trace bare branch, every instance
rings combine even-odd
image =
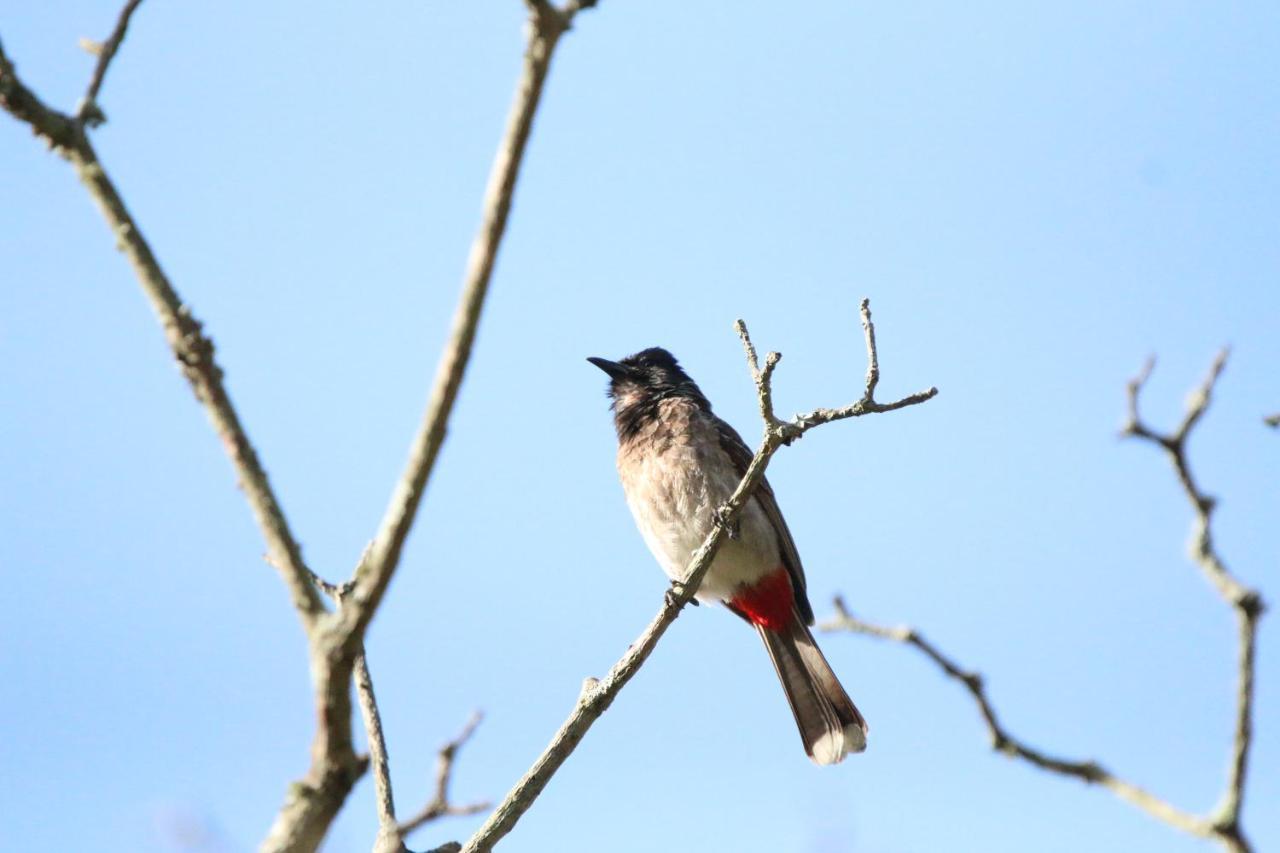
[[[30,126],[34,134],[43,140],[52,149],[69,158],[67,151],[78,143],[82,134],[79,125],[67,115],[44,104],[18,77],[15,66],[6,54],[0,42],[0,107],[20,121]]]
[[[579,7],[558,9],[545,2],[530,1],[531,14],[523,66],[505,130],[496,155],[485,194],[482,219],[470,251],[461,294],[447,343],[438,366],[421,426],[413,440],[405,470],[395,488],[368,555],[357,568],[356,607],[351,608],[352,619],[345,628],[352,636],[360,634],[371,618],[394,573],[445,435],[447,425],[468,363],[480,317],[511,207],[519,172],[555,47]]]
[[[112,229],[159,316],[170,346],[229,454],[268,545],[267,560],[284,576],[307,632],[319,722],[307,777],[293,786],[262,847],[267,851],[315,850],[366,763],[354,754],[351,737],[350,681],[356,675],[368,721],[377,768],[382,836],[400,838],[394,819],[386,756],[363,648],[363,635],[390,581],[444,435],[469,356],[499,245],[507,223],[518,173],[554,48],[578,10],[593,4],[574,1],[562,9],[531,0],[532,20],[523,73],[486,193],[483,220],[471,252],[461,298],[420,431],[414,441],[409,462],[371,548],[357,566],[354,588],[324,583],[308,569],[261,466],[223,386],[212,343],[173,288],[97,158],[82,126],[104,120],[95,100],[140,0],[128,0],[107,43],[102,44],[94,74],[74,119],[43,104],[20,80],[0,46],[0,106],[23,121],[73,165]],[[330,617],[316,591],[316,585],[350,601]]]
[[[461,733],[442,747],[439,753],[435,793],[431,801],[413,818],[403,823],[397,823],[385,736],[363,643],[355,660],[353,676],[369,743],[370,761],[374,769],[375,795],[379,829],[374,846],[374,853],[408,853],[402,841],[409,832],[443,816],[457,816],[473,814],[488,808],[489,803],[477,803],[464,806],[453,806],[448,799],[448,790],[455,754],[471,736],[483,717],[475,711]],[[311,580],[341,607],[346,603],[354,587],[354,580],[336,586],[315,574]],[[456,849],[461,845],[447,844],[436,850]]]
[[[781,354],[769,353],[764,370],[757,369],[755,349],[744,322],[739,319],[734,325],[743,342],[760,403],[760,409],[765,422],[767,436],[776,433],[779,440],[788,445],[812,428],[831,422],[873,413],[882,413],[922,403],[937,395],[937,387],[932,387],[889,403],[878,403],[873,396],[879,380],[879,368],[874,329],[868,300],[863,298],[860,311],[868,357],[868,368],[862,397],[852,404],[836,409],[817,409],[805,414],[798,415],[790,421],[778,421],[773,414],[771,384],[770,379]]]
[[[348,596],[354,587],[353,581],[348,581],[341,584],[334,584],[328,581],[316,573],[309,570],[310,577],[313,583],[332,600],[336,603],[339,603]]]
[[[214,346],[187,306],[183,304],[101,163],[80,122],[44,105],[20,80],[12,63],[0,47],[0,107],[27,124],[59,154],[71,163],[115,236],[160,321],[169,347],[221,440],[267,545],[267,562],[277,569],[285,582],[308,637],[318,721],[310,768],[305,778],[290,787],[286,800],[262,848],[267,851],[302,851],[315,849],[349,792],[368,764],[352,749],[350,692],[352,661],[334,653],[328,613],[311,580],[312,575],[223,384],[223,374],[214,357]]]
[[[673,586],[653,620],[602,680],[586,679],[574,709],[527,773],[520,779],[477,832],[462,848],[463,853],[480,853],[488,851],[513,829],[516,823],[542,792],[546,785],[593,725],[648,658],[660,639],[695,593],[711,563],[718,546],[762,476],[768,460],[780,445],[774,444],[757,452],[746,474],[729,500],[720,510],[721,521],[699,548],[686,572],[684,584]]]
[[[414,440],[407,465],[370,550],[359,563],[346,605],[331,616],[324,606],[263,470],[224,388],[211,341],[178,296],[98,160],[83,127],[102,118],[94,102],[112,58],[140,1],[128,0],[110,40],[102,46],[94,75],[75,119],[45,106],[18,78],[13,65],[0,47],[0,106],[28,125],[74,166],[111,227],[161,321],[169,344],[228,452],[268,545],[267,561],[279,571],[291,591],[308,636],[318,723],[308,776],[293,785],[262,847],[268,851],[315,850],[365,765],[352,748],[350,686],[366,629],[390,581],[444,436],[446,424],[462,380],[511,205],[517,177],[554,48],[578,11],[592,3],[575,1],[562,8],[530,0],[531,23],[523,71],[486,193],[482,224],[471,251],[460,302],[419,433]]]
[[[1188,397],[1187,410],[1177,430],[1171,434],[1163,434],[1151,429],[1142,421],[1138,408],[1138,399],[1143,383],[1151,371],[1149,367],[1129,384],[1129,418],[1122,431],[1123,435],[1138,437],[1165,449],[1181,485],[1196,514],[1193,525],[1192,556],[1206,576],[1228,602],[1238,607],[1243,600],[1257,595],[1231,575],[1213,547],[1210,523],[1216,500],[1201,490],[1191,472],[1185,449],[1188,436],[1207,408],[1215,385],[1225,365],[1228,351],[1224,348],[1216,357],[1205,379]]]
[[[460,299],[453,318],[450,335],[440,360],[421,426],[413,440],[405,469],[395,488],[376,535],[358,563],[349,593],[330,630],[325,630],[313,655],[313,669],[318,675],[317,693],[323,708],[339,713],[346,698],[347,683],[363,644],[364,632],[374,615],[391,580],[446,433],[447,425],[468,363],[499,248],[511,208],[516,182],[553,54],[560,36],[567,30],[578,7],[557,8],[530,0],[531,18],[523,66],[506,128],[494,161],[484,199],[482,221],[471,248]],[[381,810],[380,842],[389,850],[402,843],[398,832],[392,837],[385,808]],[[331,739],[312,754],[326,755],[348,749],[344,742]],[[264,848],[274,850],[294,849],[271,844],[277,833],[274,828]],[[389,777],[385,778],[386,807],[391,806]],[[288,821],[283,811],[276,826]],[[322,722],[329,717],[322,709]]]
[[[319,846],[350,791],[368,766],[370,760],[356,755],[352,740],[350,694],[349,688],[355,663],[347,663],[339,652],[341,648],[336,639],[331,618],[327,618],[308,631],[309,653],[318,723],[311,750],[311,764],[306,776],[290,786],[285,801],[260,848],[265,853],[278,853],[313,850]],[[350,582],[333,585],[308,569],[310,580],[340,606],[354,587]],[[376,711],[371,679],[365,666],[364,677],[367,694],[361,691],[362,711],[366,711],[365,700]],[[385,745],[381,742],[380,719],[376,736],[385,773]],[[363,659],[363,644],[356,648],[357,657]],[[374,743],[375,735],[371,732],[369,742]]]
[[[909,627],[885,627],[868,622],[851,615],[841,598],[837,597],[834,603],[837,616],[819,624],[819,630],[831,632],[842,631],[863,634],[912,646],[930,659],[949,677],[964,685],[976,703],[990,735],[992,748],[1010,757],[1022,759],[1041,769],[1076,778],[1088,783],[1101,785],[1151,815],[1184,831],[1204,837],[1211,837],[1214,833],[1212,822],[1180,810],[1140,787],[1119,778],[1095,761],[1075,761],[1049,755],[1019,739],[1004,728],[987,696],[984,680],[978,673],[966,670],[926,639],[919,631]]]
[[[1149,356],[1138,374],[1131,379],[1126,385],[1128,407],[1127,420],[1121,432],[1122,435],[1134,435],[1158,441],[1142,422],[1139,415],[1138,406],[1139,394],[1155,368],[1155,356]]]
[[[681,582],[674,582],[656,616],[602,680],[587,678],[573,710],[539,757],[462,849],[463,853],[486,853],[510,832],[593,725],[648,658],[665,632],[695,595],[721,543],[757,487],[771,458],[782,446],[820,423],[882,410],[886,411],[929,399],[936,394],[936,388],[883,407],[871,399],[871,388],[855,406],[833,411],[825,420],[814,418],[806,424],[798,419],[785,422],[771,421],[771,376],[781,356],[770,354],[762,371],[745,325],[740,319],[734,326],[742,340],[765,426],[763,440],[732,495],[716,512],[716,525],[694,554]]]
[[[1215,500],[1201,490],[1191,473],[1186,454],[1186,440],[1209,406],[1215,386],[1225,366],[1228,353],[1225,348],[1216,356],[1205,379],[1188,397],[1186,413],[1174,434],[1163,434],[1143,423],[1139,408],[1140,394],[1154,367],[1154,359],[1148,359],[1141,371],[1127,384],[1128,415],[1122,434],[1144,439],[1165,451],[1195,512],[1190,556],[1237,615],[1239,635],[1235,721],[1228,774],[1220,802],[1211,813],[1202,817],[1182,810],[1139,787],[1116,776],[1096,762],[1067,760],[1047,755],[1015,738],[1002,726],[988,698],[980,675],[963,669],[913,628],[879,626],[853,616],[839,597],[835,602],[836,616],[820,625],[823,630],[860,633],[913,646],[933,661],[947,676],[964,684],[975,701],[991,735],[992,748],[1042,769],[1105,787],[1124,800],[1173,827],[1193,835],[1214,840],[1230,853],[1248,853],[1252,849],[1241,827],[1241,814],[1252,735],[1252,716],[1257,623],[1265,608],[1261,596],[1230,573],[1215,548],[1210,527]]]
[[[863,401],[870,402],[874,396],[874,392],[879,381],[879,367],[874,328],[871,316],[869,299],[865,298],[860,302],[860,316],[866,344],[868,363]]]
[[[224,446],[268,546],[272,564],[280,570],[305,625],[309,625],[326,611],[309,580],[309,575],[296,540],[222,382],[223,372],[214,359],[214,346],[188,308],[182,302],[105,171],[86,135],[71,118],[47,107],[21,83],[11,62],[0,48],[0,106],[31,127],[72,164],[117,239],[117,246],[126,256],[160,320],[169,346]]]
[[[374,853],[400,853],[403,849],[396,821],[393,793],[384,734],[366,654],[363,649],[355,660],[354,673],[355,687],[368,737],[370,758],[373,770],[379,828],[374,847]]]
[[[781,359],[781,354],[776,352],[767,353],[764,370],[760,369],[757,353],[746,326],[743,320],[739,319],[734,322],[734,327],[742,342],[751,375],[757,390],[757,396],[761,417],[767,429],[776,428],[780,423],[776,417],[772,402],[772,375]]]
[[[459,806],[451,803],[449,799],[449,791],[454,761],[458,752],[472,736],[483,719],[482,713],[476,710],[459,734],[439,749],[435,778],[435,790],[432,797],[417,814],[401,822],[398,827],[398,834],[402,839],[423,826],[444,816],[465,816],[479,813],[492,807],[490,802],[476,802]]]
[[[97,98],[109,66],[124,39],[130,19],[143,0],[127,0],[119,15],[115,26],[110,36],[94,51],[98,58],[91,80],[85,94],[77,105],[75,120],[84,125],[96,128],[107,120],[97,102]]]
[[[1212,392],[1225,366],[1229,353],[1229,348],[1224,347],[1215,357],[1207,374],[1202,383],[1188,395],[1186,406],[1187,410],[1182,422],[1172,438],[1175,442],[1184,443],[1190,431],[1203,415],[1211,401]]]
[[[1130,384],[1130,418],[1124,433],[1149,441],[1165,450],[1194,512],[1190,556],[1237,616],[1238,637],[1236,708],[1228,774],[1221,799],[1212,817],[1217,836],[1228,849],[1242,851],[1250,849],[1240,824],[1252,735],[1252,725],[1257,624],[1265,608],[1261,595],[1244,584],[1229,571],[1215,546],[1211,526],[1216,500],[1201,489],[1191,472],[1186,453],[1186,443],[1191,431],[1208,408],[1217,382],[1225,366],[1229,352],[1225,347],[1216,356],[1205,378],[1189,396],[1185,416],[1174,434],[1160,434],[1143,425],[1138,409],[1138,398],[1142,382]]]

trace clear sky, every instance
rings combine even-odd
[[[603,3],[567,35],[554,64],[470,371],[404,563],[368,638],[402,810],[426,797],[435,750],[479,706],[488,717],[459,760],[456,799],[501,798],[570,711],[583,676],[603,674],[655,611],[666,581],[634,530],[616,479],[603,375],[583,360],[662,344],[677,354],[726,418],[755,437],[755,402],[731,321],[746,318],[760,347],[784,352],[776,393],[782,413],[851,401],[865,371],[856,301],[869,295],[878,320],[885,398],[937,384],[941,396],[916,409],[824,427],[777,457],[769,473],[798,544],[820,618],[839,592],[867,619],[914,624],[986,679],[1009,728],[1044,749],[1105,764],[1190,810],[1207,811],[1220,793],[1231,721],[1235,631],[1231,614],[1184,556],[1191,514],[1166,463],[1151,447],[1117,440],[1126,380],[1152,352],[1161,359],[1145,398],[1152,423],[1171,426],[1219,345],[1234,347],[1217,399],[1191,444],[1195,472],[1221,500],[1216,537],[1229,566],[1276,603],[1278,435],[1260,420],[1280,407],[1280,86],[1280,8],[1274,3]],[[0,115],[0,567],[7,604],[0,634],[0,848],[145,851],[254,849],[306,759],[313,723],[303,638],[219,445],[175,368],[136,283],[71,170]],[[520,3],[182,3],[147,0],[107,81],[96,146],[177,287],[215,338],[230,390],[314,569],[344,577],[376,526],[416,425],[448,322],[522,50]],[[819,639],[872,726],[869,752],[830,769],[807,762],[759,641],[725,611],[688,611],[502,848],[526,852],[720,850],[872,853],[1209,850],[1106,795],[993,755],[969,697],[912,651],[849,635]],[[27,81],[52,103],[71,109],[92,68],[76,39],[108,33],[117,5],[103,0],[0,0],[0,38]],[[1261,627],[1256,744],[1245,822],[1261,851],[1280,847],[1280,662],[1274,613]],[[330,835],[329,853],[369,849],[375,815],[367,779]],[[468,835],[480,818],[438,823],[411,839],[416,849]]]

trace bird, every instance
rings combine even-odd
[[[681,582],[693,554],[718,523],[720,509],[735,490],[754,455],[733,427],[713,413],[711,403],[668,350],[653,346],[617,361],[596,357],[586,359],[609,376],[608,390],[618,440],[617,467],[627,502],[642,537],[673,584]],[[832,670],[808,629],[815,622],[801,561],[770,484],[763,478],[718,550],[697,591],[696,600],[720,603],[756,629],[768,652],[794,716],[807,755],[818,765],[831,765],[866,749],[867,724]]]

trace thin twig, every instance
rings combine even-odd
[[[95,127],[101,125],[107,118],[96,101],[110,64],[125,37],[131,17],[143,0],[127,0],[119,15],[115,26],[110,36],[97,50],[97,61],[92,77],[85,94],[77,105],[75,120],[81,124]]]
[[[384,732],[365,649],[362,643],[354,660],[353,679],[369,744],[369,757],[374,773],[376,805],[379,823],[379,831],[374,847],[375,853],[401,853],[402,849],[396,823],[394,801]],[[346,604],[354,587],[354,581],[335,585],[312,571],[311,579],[340,609]]]
[[[1129,417],[1122,434],[1144,439],[1164,449],[1194,513],[1190,546],[1190,556],[1227,604],[1232,607],[1237,617],[1238,635],[1236,706],[1227,777],[1219,803],[1211,816],[1215,836],[1227,850],[1244,853],[1251,849],[1241,826],[1241,817],[1253,731],[1253,709],[1257,624],[1266,607],[1259,592],[1247,586],[1230,572],[1215,546],[1212,530],[1212,518],[1217,501],[1202,489],[1192,474],[1186,452],[1186,444],[1191,431],[1207,410],[1229,354],[1225,347],[1216,356],[1205,378],[1188,397],[1186,414],[1173,434],[1161,434],[1146,426],[1139,415],[1138,398],[1150,371],[1145,371],[1129,384]]]
[[[1029,745],[1004,728],[986,694],[985,682],[978,673],[967,670],[926,639],[919,631],[909,627],[887,627],[868,622],[851,615],[841,598],[837,597],[834,604],[837,616],[819,624],[819,630],[859,633],[912,646],[930,659],[949,677],[963,683],[976,703],[989,732],[993,749],[1011,757],[1022,759],[1041,769],[1080,779],[1087,783],[1098,784],[1110,790],[1118,796],[1159,819],[1187,832],[1205,837],[1212,836],[1212,821],[1182,811],[1142,788],[1119,778],[1095,761],[1074,761],[1050,755]]]
[[[757,390],[757,399],[762,420],[768,430],[780,425],[773,407],[771,381],[773,373],[781,359],[781,354],[777,352],[769,352],[766,357],[764,369],[760,368],[756,350],[743,320],[739,319],[734,322],[734,328],[742,342],[750,373]]]
[[[718,522],[698,548],[685,571],[683,581],[672,585],[655,617],[603,679],[586,678],[574,708],[546,748],[462,849],[463,853],[486,853],[512,830],[593,725],[648,658],[665,632],[695,595],[721,543],[757,487],[771,458],[781,447],[820,424],[877,411],[888,411],[928,400],[937,393],[935,388],[889,404],[878,404],[873,401],[873,389],[867,388],[858,404],[838,410],[819,410],[826,414],[806,422],[796,420],[780,422],[771,419],[772,375],[780,356],[772,353],[761,370],[746,325],[740,319],[734,326],[742,340],[765,426],[764,438],[732,495],[716,512]],[[875,358],[875,343],[867,329],[870,358]]]
[[[402,839],[423,826],[445,816],[467,816],[488,810],[492,804],[488,802],[478,802],[462,805],[455,805],[450,802],[449,791],[454,763],[457,753],[469,740],[483,719],[482,713],[476,710],[460,733],[441,747],[438,754],[435,778],[435,789],[432,797],[417,814],[401,822],[398,827],[398,835]]]
[[[392,787],[384,733],[366,655],[363,648],[355,660],[354,673],[354,682],[368,738],[369,750],[375,785],[375,796],[379,827],[373,853],[400,853],[403,847],[397,825]]]
[[[860,302],[860,316],[866,342],[868,364],[865,385],[864,401],[870,402],[879,381],[879,367],[874,328],[871,316],[869,299],[865,298]]]
[[[353,670],[355,687],[367,735],[375,785],[375,797],[379,828],[373,849],[375,853],[408,853],[402,840],[412,831],[443,816],[461,816],[475,814],[490,807],[486,801],[457,807],[449,802],[448,793],[454,761],[458,750],[472,735],[482,719],[480,711],[475,711],[461,733],[442,747],[438,754],[435,792],[432,798],[418,814],[403,823],[397,821],[385,734],[365,650],[361,644]],[[354,586],[352,581],[336,585],[313,573],[312,581],[340,607],[347,603]],[[448,844],[436,851],[458,849]]]
[[[790,444],[812,428],[838,420],[891,411],[924,402],[937,395],[937,387],[931,387],[889,403],[879,403],[873,398],[880,376],[874,325],[871,318],[869,300],[863,298],[860,309],[868,360],[868,367],[862,396],[853,403],[837,409],[823,408],[795,416],[791,421],[782,421],[776,418],[772,405],[771,376],[782,355],[770,352],[763,370],[758,367],[755,350],[745,323],[739,319],[735,324],[735,329],[742,341],[753,379],[756,385],[760,411],[766,426],[766,435],[773,435],[784,444]]]

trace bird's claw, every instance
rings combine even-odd
[[[736,540],[740,538],[740,529],[738,521],[729,522],[727,512],[721,507],[717,507],[712,510],[713,520],[717,526],[723,527],[726,531],[728,536],[731,540]]]
[[[677,580],[672,580],[670,585],[664,595],[667,605],[674,607],[679,606],[679,596],[684,592],[684,586],[682,582]],[[699,603],[695,598],[690,598],[687,603],[697,607]]]

